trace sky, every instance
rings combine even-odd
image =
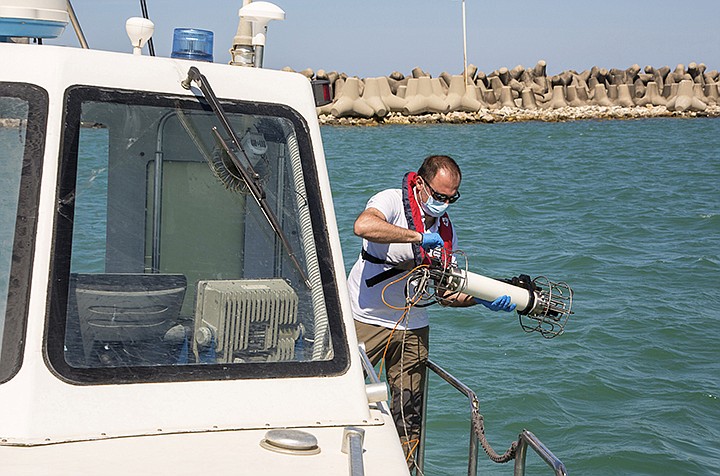
[[[675,68],[677,64],[704,63],[708,70],[720,69],[720,0],[604,0],[600,2],[563,0],[466,0],[467,62],[488,73],[502,67],[533,66],[540,60],[546,60],[548,74],[556,74],[566,70],[582,71],[593,66],[624,69],[633,65]],[[286,13],[286,20],[269,23],[264,66],[273,70],[288,66],[297,71],[307,69],[343,72],[351,76],[368,77],[388,75],[395,70],[407,75],[417,66],[434,76],[444,72],[461,75],[463,69],[462,0],[274,0]],[[237,13],[243,0],[146,0],[150,18],[155,24],[154,46],[157,56],[170,56],[173,28],[186,26],[214,31],[214,54],[216,62],[229,63],[229,50],[238,25]],[[140,0],[71,0],[91,49],[131,52],[124,26],[126,18],[141,15]],[[61,37],[45,43],[78,46],[78,40],[69,25]]]

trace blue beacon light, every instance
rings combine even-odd
[[[176,28],[174,31],[171,58],[187,59],[210,62],[213,62],[213,32],[206,30],[190,28]]]

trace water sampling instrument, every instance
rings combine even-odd
[[[552,338],[562,334],[566,323],[572,311],[573,291],[567,283],[550,281],[546,276],[539,276],[533,279],[524,274],[507,279],[494,279],[469,271],[467,257],[461,252],[449,253],[445,250],[437,249],[428,253],[430,264],[420,266],[411,271],[408,282],[414,284],[416,294],[423,293],[423,300],[433,300],[447,305],[461,293],[485,300],[492,301],[503,295],[509,295],[516,308],[522,329],[527,332],[539,332],[544,338]],[[458,265],[458,256],[465,258],[464,268]]]

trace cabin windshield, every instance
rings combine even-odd
[[[287,107],[224,101],[224,106],[241,147],[235,147],[208,106],[194,97],[168,97],[154,94],[75,87],[68,92],[54,248],[51,323],[48,346],[51,364],[68,380],[86,382],[157,380],[184,377],[195,379],[306,376],[344,371],[347,355],[339,317],[339,302],[312,151],[305,125],[299,115]],[[235,154],[224,151],[228,144]],[[254,183],[249,187],[244,175]]]
[[[44,150],[44,135],[48,104],[46,92],[37,86],[19,83],[0,83],[0,192],[0,305],[0,383],[11,378],[19,367],[24,339],[23,334],[26,324],[33,247],[32,240],[35,230],[38,204],[39,180]]]
[[[12,256],[16,217],[19,197],[22,162],[26,141],[28,103],[20,98],[8,97],[0,97],[0,191],[0,218],[3,225],[0,229],[0,336],[3,336],[9,286],[9,278],[12,261]]]

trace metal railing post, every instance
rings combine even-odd
[[[427,367],[460,392],[467,397],[472,408],[478,408],[479,404],[475,393],[468,387],[448,372],[430,360],[428,360]],[[468,476],[477,476],[478,439],[475,434],[471,419],[470,428],[470,436],[468,460]]]
[[[360,343],[358,346],[361,359],[361,363],[364,371],[366,375],[373,384],[380,384],[382,383],[373,366],[366,352],[364,343]],[[387,401],[381,401],[376,403],[380,411],[386,414],[390,414],[390,410]]]
[[[78,40],[80,44],[83,49],[88,49],[89,47],[76,14],[72,5],[71,0],[67,0],[67,11],[72,25],[77,36]]]
[[[518,439],[515,456],[514,476],[524,476],[526,455],[528,446],[535,451],[548,466],[554,470],[556,476],[567,476],[567,471],[563,463],[533,434],[527,430],[523,430]],[[470,403],[472,412],[479,412],[479,401],[475,393],[468,387],[441,367],[428,359],[427,369],[432,371],[468,398]],[[471,417],[468,465],[468,476],[476,476],[479,440]],[[426,413],[426,402],[424,402],[423,414]],[[423,431],[425,427],[425,421],[423,421]],[[420,440],[423,445],[425,440]]]
[[[415,462],[420,474],[424,473],[425,450],[426,444],[426,436],[427,432],[426,428],[427,416],[428,388],[429,390],[429,369],[426,365],[422,402],[422,409],[421,413],[422,419],[420,435],[420,439],[416,453]]]
[[[514,468],[514,476],[525,476],[525,466],[527,450],[527,442],[522,438],[518,438],[518,444],[516,448]]]
[[[567,476],[567,471],[563,463],[530,431],[524,429],[520,434],[518,440],[518,445],[516,450],[514,476],[524,476],[525,472],[525,464],[527,449],[528,446],[533,449],[548,466],[554,470],[556,476]]]
[[[468,468],[468,476],[477,476],[478,452],[478,439],[475,433],[473,426],[472,420],[471,418],[470,427],[470,440],[469,445]]]
[[[475,392],[441,367],[428,359],[426,369],[426,376],[423,391],[422,422],[420,438],[415,459],[419,474],[423,474],[424,470],[427,427],[426,426],[427,418],[429,379],[429,371],[433,371],[438,376],[468,398],[471,408],[471,414],[479,413],[479,401]],[[554,472],[556,476],[567,476],[567,471],[564,465],[533,433],[525,429],[519,435],[515,451],[514,476],[525,476],[525,465],[528,446],[536,452],[540,457]],[[351,476],[362,474],[362,440],[363,434],[354,428],[347,428],[343,440],[343,451],[349,454]],[[479,441],[471,416],[470,423],[470,436],[468,456],[468,476],[477,476]],[[379,379],[364,349],[364,345],[360,344],[359,349],[364,370],[369,379],[374,383],[379,383]],[[378,402],[380,410],[389,412],[386,402]],[[357,446],[360,442],[360,452],[358,453]]]

